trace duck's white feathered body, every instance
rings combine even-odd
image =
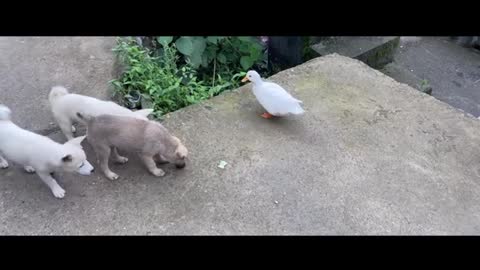
[[[264,107],[266,111],[272,115],[277,116],[284,116],[290,114],[294,114],[296,115],[305,113],[304,112],[303,108],[299,105],[303,103],[303,102],[291,96],[287,91],[277,84],[270,82],[261,81],[257,81],[253,83],[252,90],[260,104]]]

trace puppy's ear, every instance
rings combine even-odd
[[[82,136],[80,136],[75,138],[68,141],[67,143],[77,145],[81,145],[82,141],[86,138],[86,135]]]
[[[180,145],[181,143],[180,139],[174,136],[171,136],[171,137],[175,142],[177,145]]]
[[[177,148],[175,153],[177,158],[181,159],[185,159],[188,154],[188,151],[186,147],[180,144]]]
[[[62,159],[63,162],[71,162],[73,159],[72,155],[68,154],[69,155],[64,156]]]

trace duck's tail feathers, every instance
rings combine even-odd
[[[0,104],[0,120],[10,120],[11,111],[7,106]]]
[[[298,106],[297,105],[291,113],[296,115],[300,115],[305,113],[304,109],[299,105]]]

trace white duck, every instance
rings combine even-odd
[[[252,90],[257,99],[267,112],[261,115],[264,118],[268,119],[274,116],[285,116],[289,114],[294,114],[296,115],[305,113],[300,104],[304,103],[303,102],[293,97],[283,88],[280,85],[270,82],[263,81],[260,75],[255,70],[250,70],[242,80],[242,82],[251,81],[253,84]]]

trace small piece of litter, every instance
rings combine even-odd
[[[225,167],[228,163],[222,160],[222,162],[221,160],[218,166],[219,168],[224,169]]]
[[[274,203],[276,204],[280,203],[279,202],[275,200]]]

